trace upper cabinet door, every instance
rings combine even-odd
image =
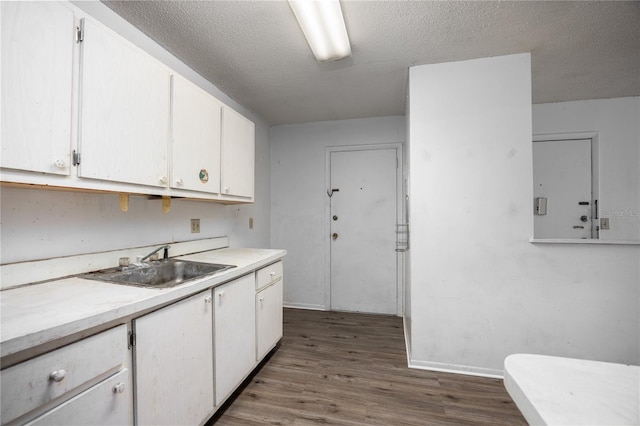
[[[0,163],[2,167],[7,168],[63,175],[70,175],[71,124],[73,63],[75,25],[73,12],[63,4],[51,2],[0,2],[1,26],[1,150]]]
[[[172,176],[171,187],[217,194],[220,190],[220,132],[222,103],[206,92],[180,76],[174,75],[172,81],[172,134]]]
[[[225,106],[223,110],[221,162],[221,194],[226,195],[247,198],[252,200],[254,195],[254,146],[255,134],[254,123],[244,117],[233,110]]]
[[[81,158],[79,172],[80,177],[155,186],[168,186],[169,181],[167,160],[170,134],[170,72],[166,67],[121,37],[96,22],[86,19],[84,26],[84,39],[81,52],[81,109],[79,142]]]

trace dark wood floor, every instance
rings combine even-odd
[[[280,347],[237,395],[235,399],[208,424],[227,425],[297,425],[318,424],[353,425],[526,425],[525,421],[504,388],[501,380],[409,369],[407,365],[402,319],[390,316],[284,309],[284,336]]]

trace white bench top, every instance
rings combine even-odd
[[[505,360],[504,383],[507,390],[527,421],[532,425],[640,425],[640,366],[528,354],[509,355]]]

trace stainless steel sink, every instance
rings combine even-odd
[[[79,275],[80,278],[117,283],[122,284],[136,286],[156,288],[169,288],[203,276],[211,275],[236,267],[232,265],[216,264],[169,259],[170,260],[157,261],[136,265],[106,269],[86,274]]]

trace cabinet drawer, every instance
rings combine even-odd
[[[127,355],[127,329],[125,324],[109,330],[0,371],[1,390],[2,394],[1,409],[2,422],[6,423],[66,393],[91,380],[111,374],[121,369]]]
[[[76,425],[81,426],[90,425],[113,426],[124,426],[133,424],[133,402],[128,369],[123,369],[118,373],[101,382],[28,423],[24,426],[59,425],[71,426]]]
[[[282,261],[274,263],[257,271],[256,288],[258,290],[282,279],[283,273],[283,265]]]

